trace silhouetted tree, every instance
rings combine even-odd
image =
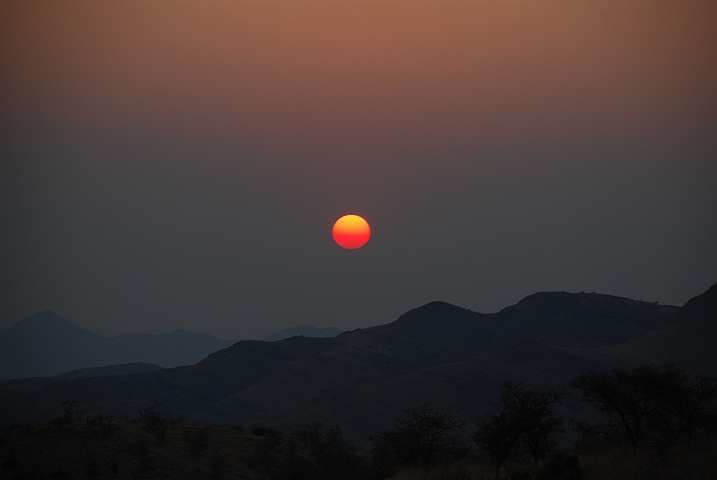
[[[495,415],[477,424],[478,429],[473,436],[473,441],[483,450],[490,455],[494,465],[496,478],[498,477],[500,469],[509,459],[519,455],[528,455],[533,461],[536,467],[552,452],[556,444],[556,436],[563,431],[562,418],[555,415],[554,406],[562,401],[565,393],[537,388],[528,389],[521,383],[506,382],[498,403],[492,404],[498,411]]]
[[[716,412],[714,401],[717,396],[717,387],[713,381],[699,375],[691,376],[682,369],[668,363],[660,366],[646,365],[627,370],[616,368],[609,371],[590,371],[573,379],[570,384],[581,393],[583,402],[592,406],[602,415],[602,421],[591,423],[573,421],[577,430],[587,437],[605,437],[614,444],[627,443],[635,447],[646,442],[664,450],[683,437],[689,439],[696,433],[703,431],[710,433],[715,426]]]
[[[429,465],[446,458],[452,458],[458,461],[469,452],[469,444],[456,432],[465,425],[465,421],[457,419],[455,412],[451,409],[444,411],[434,411],[430,405],[426,404],[416,407],[409,407],[404,410],[408,418],[398,420],[397,424],[393,429],[383,431],[369,438],[374,444],[374,455],[385,460],[392,459],[402,464]]]
[[[500,468],[517,453],[516,445],[520,437],[520,433],[517,424],[513,420],[510,414],[501,412],[479,423],[478,428],[472,438],[475,443],[490,456],[495,470],[495,478],[498,478]]]
[[[697,374],[690,378],[683,370],[679,371],[674,389],[670,391],[668,403],[671,415],[677,418],[678,426],[678,432],[690,441],[695,433],[705,432],[709,435],[717,425],[717,407],[714,402],[717,397],[717,385],[713,380]]]

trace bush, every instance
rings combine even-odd
[[[50,425],[57,430],[62,430],[67,425],[72,425],[74,421],[78,420],[82,418],[83,412],[80,408],[78,400],[70,399],[72,400],[65,400],[62,402],[64,413],[50,421]]]
[[[350,442],[343,438],[341,429],[337,427],[327,429],[317,423],[297,431],[286,441],[278,437],[268,437],[256,447],[249,458],[249,465],[263,478],[275,480],[382,480],[388,476],[387,472],[368,462],[366,458],[358,453]]]
[[[166,433],[167,423],[166,418],[157,414],[154,409],[156,405],[151,405],[140,412],[140,418],[145,424],[144,430],[149,433],[154,433],[158,441],[163,441]]]

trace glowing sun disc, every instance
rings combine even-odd
[[[345,215],[338,219],[335,223],[332,230],[332,235],[336,243],[342,247],[348,249],[356,249],[361,247],[367,243],[371,234],[370,226],[366,220],[360,216],[351,214]]]

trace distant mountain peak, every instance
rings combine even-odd
[[[264,341],[276,341],[297,336],[321,338],[333,337],[343,332],[340,329],[332,327],[327,327],[320,329],[310,325],[299,325],[301,326],[292,327],[282,330],[265,338]]]
[[[399,317],[398,321],[405,318],[409,319],[413,317],[418,317],[427,314],[434,315],[438,314],[449,315],[453,315],[457,314],[461,315],[470,314],[476,314],[476,313],[468,309],[442,301],[433,301],[418,307],[410,310]]]
[[[62,317],[52,310],[45,310],[17,322],[0,335],[7,338],[18,338],[30,335],[43,335],[49,338],[59,335],[70,335],[85,330],[77,326],[67,319]],[[86,331],[90,335],[100,337],[99,335]]]
[[[45,310],[17,322],[13,326],[19,325],[20,326],[30,324],[38,325],[55,324],[76,327],[73,323],[51,310]]]
[[[124,334],[108,338],[75,325],[51,310],[46,310],[17,322],[8,330],[0,334],[0,380],[36,376],[53,376],[67,371],[104,366],[140,362],[168,367],[195,363],[213,352],[231,345],[233,341],[223,340],[207,334],[197,334],[184,330],[161,334]]]
[[[432,301],[423,305],[417,308],[423,308],[461,308],[463,307],[458,307],[454,305],[444,301],[436,300],[437,301]]]

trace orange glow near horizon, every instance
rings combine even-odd
[[[371,230],[367,221],[360,216],[351,214],[345,215],[338,219],[335,223],[332,230],[332,235],[337,244],[346,249],[356,249],[361,247],[367,243],[371,234]]]

